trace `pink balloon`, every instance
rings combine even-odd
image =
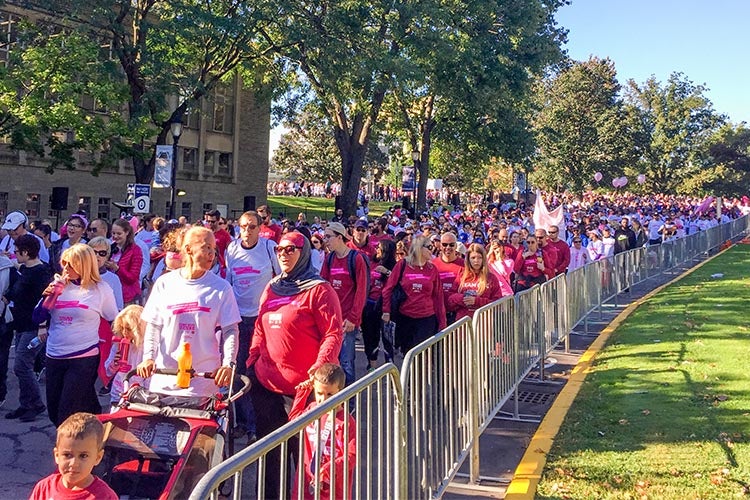
[[[620,179],[618,178],[616,178],[612,180],[612,183],[613,187],[618,188],[620,187]]]
[[[627,184],[628,181],[627,177],[624,176],[620,178],[620,186],[623,187]]]
[[[646,178],[647,177],[643,174],[639,174],[637,177],[637,181],[639,184],[643,184],[645,182]]]
[[[600,182],[602,180],[603,176],[601,172],[597,172],[594,174],[594,178],[596,182]]]
[[[137,216],[133,216],[129,221],[129,223],[133,229],[134,232],[137,231],[139,223],[139,220]]]

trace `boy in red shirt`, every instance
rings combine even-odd
[[[338,407],[332,422],[331,414],[327,414],[306,427],[304,437],[304,499],[314,499],[316,490],[319,490],[319,498],[330,498],[332,471],[332,462],[334,469],[334,490],[336,499],[351,498],[353,475],[356,457],[356,421],[343,407]],[[308,406],[305,411],[311,410],[342,390],[345,384],[345,375],[341,367],[330,363],[324,363],[313,373],[313,392],[316,400]],[[290,498],[298,498],[297,484]],[[343,440],[348,432],[348,442]],[[346,494],[344,490],[345,481],[347,486]],[[318,450],[319,443],[322,449]]]
[[[92,470],[103,458],[103,443],[104,427],[94,414],[79,412],[68,417],[57,429],[56,445],[53,452],[58,471],[38,482],[30,495],[30,500],[66,499],[83,500],[116,500],[120,497],[103,481],[92,474]]]

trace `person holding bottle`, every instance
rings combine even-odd
[[[34,320],[49,319],[46,359],[47,376],[46,389],[49,418],[56,427],[69,416],[81,410],[100,414],[101,408],[94,388],[100,357],[98,329],[102,318],[106,321],[112,321],[117,313],[114,294],[110,286],[100,278],[95,251],[87,245],[79,243],[66,249],[61,255],[62,276],[58,276],[43,292],[44,300],[34,311]]]
[[[163,275],[155,282],[141,317],[146,323],[143,347],[143,361],[138,366],[138,376],[149,378],[148,387],[152,392],[181,396],[209,396],[216,392],[216,387],[229,385],[237,350],[238,323],[242,320],[231,285],[219,276],[211,272],[216,252],[216,242],[213,232],[205,227],[193,226],[185,233],[181,248],[183,268]],[[154,374],[156,368],[177,369],[180,355],[184,352],[186,343],[190,344],[193,368],[197,372],[214,372],[214,380],[196,378],[191,380],[187,388],[179,387],[175,375]]]
[[[46,408],[42,400],[39,384],[34,373],[34,364],[37,354],[43,349],[42,340],[46,340],[46,332],[39,335],[39,325],[32,320],[33,307],[41,300],[42,293],[52,279],[52,268],[39,259],[40,243],[31,235],[22,235],[16,241],[16,257],[20,266],[17,273],[12,271],[10,285],[2,299],[13,315],[12,327],[15,331],[15,357],[13,369],[19,383],[19,406],[4,416],[8,419],[19,419],[25,422],[32,421]]]

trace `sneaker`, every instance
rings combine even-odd
[[[43,404],[42,406],[32,409],[27,410],[18,418],[22,422],[29,422],[33,421],[42,413],[47,410]]]
[[[104,396],[109,395],[111,391],[111,387],[108,385],[103,387],[98,391],[98,395],[100,396]]]
[[[23,415],[27,410],[23,408],[18,408],[8,413],[3,417],[6,419],[16,419]]]

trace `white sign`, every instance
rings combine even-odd
[[[428,179],[427,185],[426,189],[431,190],[438,190],[443,188],[443,180],[441,179]]]
[[[150,200],[151,186],[144,184],[135,184],[134,187],[133,213],[148,213],[150,210]]]

